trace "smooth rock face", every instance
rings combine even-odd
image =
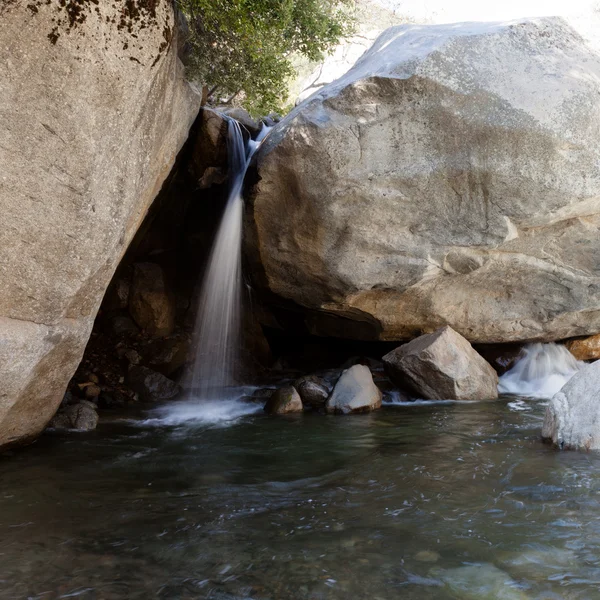
[[[382,358],[387,371],[394,382],[398,385],[408,387],[422,399],[439,399],[480,400],[498,398],[498,377],[495,371],[472,347],[468,341],[448,326],[430,334],[424,335],[394,350]]]
[[[303,408],[302,401],[296,389],[292,386],[286,386],[275,391],[269,398],[264,408],[265,412],[272,414],[285,414],[302,412]]]
[[[369,412],[381,408],[382,394],[373,381],[371,373],[368,367],[364,365],[354,365],[343,372],[335,386],[331,395],[326,404],[327,413],[345,414]]]
[[[441,26],[401,26],[386,30],[349,73],[310,98],[277,125],[256,156],[257,178],[248,202],[246,248],[261,287],[308,309],[307,325],[313,333],[368,339],[406,340],[448,324],[472,342],[487,343],[561,339],[600,332],[600,101],[600,57],[560,18],[546,18],[513,23],[472,23]]]
[[[165,273],[160,265],[152,263],[139,263],[134,265],[134,271],[129,302],[129,312],[139,327],[150,336],[163,337],[170,335],[174,331],[176,312],[176,300],[167,283]]]
[[[0,446],[24,442],[40,433],[56,411],[67,385],[81,358],[99,303],[122,255],[169,171],[197,112],[200,98],[183,78],[183,68],[177,56],[177,34],[172,6],[170,2],[82,3],[76,20],[69,17],[69,3],[36,1],[0,3],[0,164],[3,170],[0,179],[0,331]]]
[[[134,366],[128,371],[127,382],[130,388],[139,394],[141,399],[145,401],[160,401],[173,399],[180,394],[181,390],[180,386],[160,373],[143,366]]]
[[[547,407],[542,432],[542,437],[563,449],[586,450],[600,450],[600,360],[584,367],[572,377],[558,393],[552,398]]]
[[[595,360],[600,358],[600,334],[581,339],[571,340],[565,344],[567,348],[577,360]]]

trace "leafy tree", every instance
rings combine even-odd
[[[353,27],[352,10],[355,0],[175,0],[188,18],[190,29],[191,58],[188,66],[192,75],[205,84],[212,95],[219,98],[238,99],[253,114],[265,114],[272,110],[281,110],[289,79],[294,73],[291,61],[294,55],[301,54],[314,61],[319,60],[343,38],[351,32]]]

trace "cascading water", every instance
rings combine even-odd
[[[233,386],[237,383],[236,372],[239,365],[239,354],[242,282],[241,261],[243,202],[241,194],[244,178],[251,159],[269,129],[265,126],[256,141],[245,142],[239,122],[228,118],[228,161],[230,177],[228,198],[223,216],[215,238],[201,290],[195,337],[196,352],[190,393],[191,397],[205,401],[234,399],[235,395]]]
[[[553,343],[536,343],[527,345],[523,350],[523,355],[510,370],[500,377],[498,389],[500,393],[540,398],[550,398],[562,388],[566,383],[585,363],[576,360],[565,346]]]

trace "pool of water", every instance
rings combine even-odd
[[[0,599],[51,598],[120,599],[172,598],[281,600],[310,599],[600,599],[600,455],[589,453],[558,453],[539,441],[544,408],[541,402],[505,398],[494,402],[387,406],[374,414],[343,417],[306,415],[283,418],[240,412],[235,421],[167,419],[143,415],[122,415],[103,422],[95,433],[72,435],[47,435],[32,446],[0,457]]]

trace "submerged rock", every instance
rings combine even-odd
[[[137,324],[141,328],[150,336],[163,337],[170,335],[175,328],[176,300],[170,290],[166,280],[166,274],[160,265],[153,263],[139,263],[134,265],[134,271],[129,300],[129,312]]]
[[[581,368],[548,403],[543,424],[542,437],[562,449],[585,450],[600,450],[600,360]]]
[[[72,429],[82,431],[88,431],[96,428],[98,421],[98,416],[95,405],[91,402],[82,399],[80,402],[62,407],[50,422],[48,426],[55,429]]]
[[[387,371],[394,382],[401,386],[409,386],[419,398],[435,400],[451,399],[464,400],[480,400],[498,398],[498,377],[495,371],[473,348],[467,340],[448,326],[433,333],[422,336],[386,354],[383,359]]]
[[[345,414],[369,412],[380,408],[382,401],[382,393],[373,381],[370,369],[366,366],[357,364],[344,371],[335,385],[333,391],[326,404],[327,413]]]
[[[145,401],[154,401],[171,400],[180,394],[181,390],[180,386],[162,374],[142,366],[134,366],[128,371],[127,382],[131,390],[138,393],[141,399]]]
[[[565,345],[566,347],[577,360],[585,361],[590,360],[596,360],[600,358],[600,334],[595,335],[580,339],[569,340]]]
[[[508,23],[457,23],[449,25],[405,25],[386,30],[346,75],[316,93],[275,126],[256,156],[257,180],[248,202],[246,248],[258,274],[254,283],[305,308],[305,319],[312,333],[362,339],[405,340],[447,324],[475,344],[559,339],[600,332],[600,290],[597,267],[600,260],[600,144],[600,56],[560,18],[541,18]]]
[[[294,386],[298,392],[302,400],[303,405],[313,409],[323,408],[325,405],[330,392],[330,387],[324,379],[313,375],[309,375],[301,378],[294,383]]]
[[[286,386],[276,390],[269,398],[264,408],[265,412],[272,414],[285,414],[302,412],[303,408],[302,401],[296,389],[292,386]]]
[[[508,574],[491,564],[466,565],[453,569],[432,568],[430,575],[442,581],[452,594],[460,600],[529,600],[529,597]]]
[[[184,70],[177,54],[179,35],[172,2],[136,2],[140,14],[122,27],[124,3],[120,2],[0,2],[0,123],[1,205],[0,248],[0,378],[3,387],[0,405],[0,446],[25,442],[40,433],[55,413],[68,383],[80,361],[104,293],[123,254],[169,172],[199,109],[200,97],[184,79]]]

